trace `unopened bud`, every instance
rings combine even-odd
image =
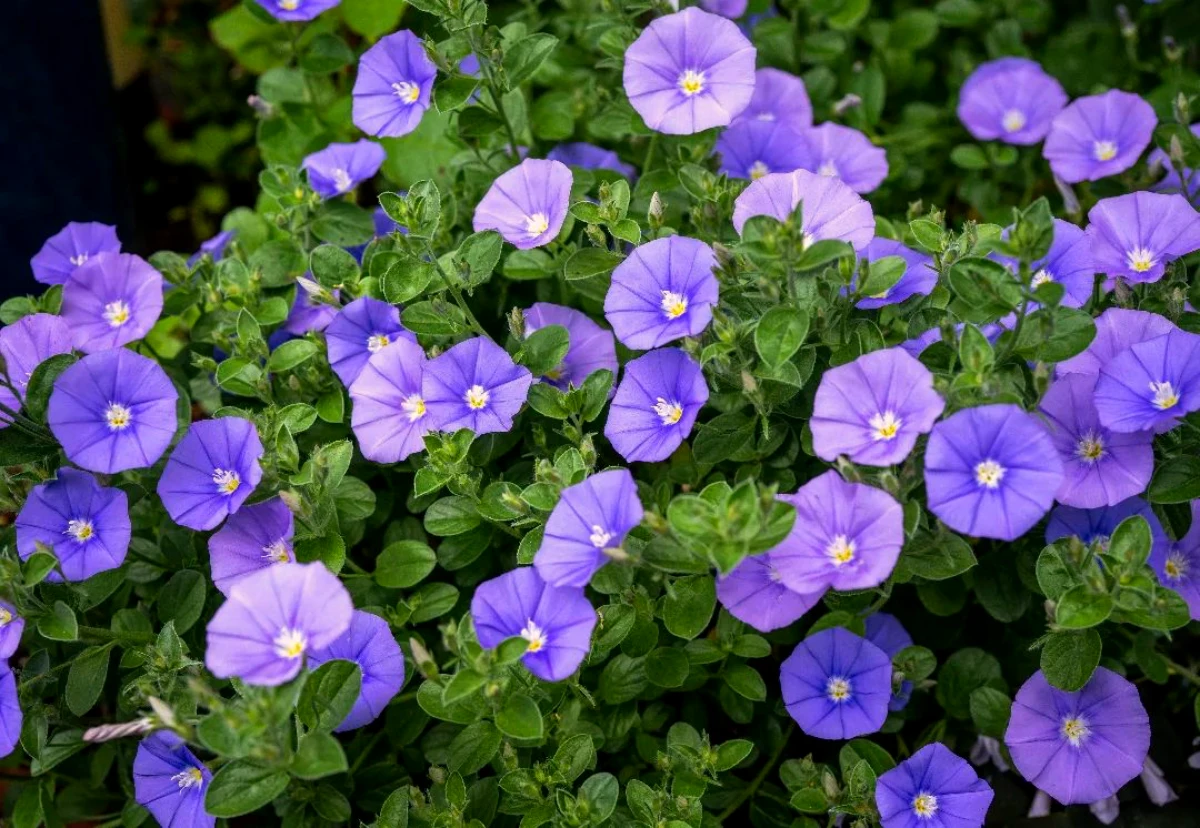
[[[1168,35],[1163,37],[1162,42],[1164,54],[1168,62],[1175,63],[1179,61],[1183,55],[1183,51],[1174,37]]]
[[[1065,212],[1072,217],[1076,217],[1080,215],[1081,209],[1079,201],[1071,185],[1064,181],[1056,175],[1054,178],[1055,185],[1063,199]]]
[[[526,322],[522,308],[513,308],[508,317],[508,323],[510,332],[514,339],[521,341],[525,339],[527,335]]]
[[[1117,6],[1115,10],[1122,35],[1127,38],[1135,37],[1137,33],[1137,29],[1136,25],[1132,19],[1126,6],[1123,4]]]
[[[1170,158],[1174,164],[1181,167],[1184,161],[1184,151],[1178,135],[1172,135],[1170,139],[1168,153]]]
[[[265,119],[273,117],[274,113],[274,106],[258,95],[252,94],[247,99],[247,103],[259,117]]]
[[[150,695],[148,702],[155,715],[159,721],[165,727],[174,729],[178,724],[173,709],[159,698]]]
[[[647,219],[649,224],[652,229],[656,230],[662,226],[664,213],[664,204],[659,193],[656,191],[652,194],[647,215]]]
[[[155,725],[151,718],[144,718],[130,722],[102,725],[88,729],[83,736],[83,741],[93,743],[104,742],[124,737],[143,734],[155,729]]]
[[[846,95],[834,104],[834,114],[840,116],[853,109],[859,108],[862,104],[862,98],[856,94],[851,93]]]
[[[410,638],[410,649],[412,653],[413,659],[422,673],[426,678],[435,679],[438,677],[438,668],[436,663],[431,654],[420,641],[415,638]]]

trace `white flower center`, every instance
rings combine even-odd
[[[67,529],[63,532],[78,542],[82,543],[92,538],[95,534],[94,527],[90,519],[82,518],[68,520]]]
[[[537,212],[526,217],[525,224],[526,232],[532,236],[537,236],[546,232],[549,227],[549,220],[547,215],[541,212]]]
[[[839,177],[839,171],[836,163],[831,159],[826,159],[820,166],[817,171],[817,174],[828,177]]]
[[[406,104],[411,104],[418,100],[420,93],[420,88],[417,84],[406,81],[401,81],[390,84],[396,97]]]
[[[414,422],[426,415],[426,404],[422,397],[418,394],[411,394],[403,399],[401,403],[401,407],[408,417],[409,422]]]
[[[912,803],[913,811],[918,818],[925,819],[929,819],[938,811],[937,796],[926,792],[920,792],[914,799]]]
[[[486,407],[489,401],[490,393],[481,386],[477,384],[468,389],[464,395],[464,398],[469,407],[474,410],[480,410]],[[422,414],[424,407],[422,402]]]
[[[1062,735],[1069,743],[1073,747],[1078,747],[1087,739],[1091,732],[1086,720],[1081,716],[1066,716],[1062,722],[1060,730]]]
[[[291,550],[288,545],[286,539],[281,538],[262,548],[263,553],[262,558],[273,563],[288,563],[292,561]]]
[[[761,161],[756,161],[749,167],[749,176],[751,180],[757,180],[770,173],[770,171],[767,165]]]
[[[1164,571],[1167,577],[1175,582],[1184,579],[1187,574],[1189,562],[1180,552],[1176,551],[1170,554],[1164,564]]]
[[[1127,253],[1127,263],[1132,270],[1139,273],[1143,273],[1153,268],[1156,263],[1156,257],[1152,251],[1144,247],[1137,247]]]
[[[172,781],[176,782],[181,792],[190,788],[203,786],[203,774],[200,768],[194,767],[185,770],[171,777]]]
[[[654,406],[653,410],[661,419],[663,426],[673,425],[679,422],[683,414],[682,406],[677,402],[673,401],[669,402],[662,397],[658,397]]]
[[[526,624],[520,631],[520,636],[529,642],[527,652],[534,653],[538,652],[546,646],[547,642],[547,636],[545,631],[532,619],[528,619]]]
[[[232,495],[239,487],[241,482],[239,473],[235,470],[227,470],[219,468],[215,468],[212,475],[212,479],[221,494]]]
[[[679,77],[677,84],[679,89],[685,96],[692,97],[704,91],[706,82],[704,73],[689,69],[682,73]]]
[[[77,255],[69,257],[69,260],[74,266],[79,267],[86,263],[89,259],[89,253],[84,252]]]
[[[872,430],[873,439],[877,441],[890,441],[896,437],[901,426],[902,422],[892,410],[873,415],[868,422]]]
[[[119,328],[130,320],[131,314],[129,305],[124,300],[117,300],[108,303],[104,306],[103,317],[112,328]]]
[[[302,0],[279,0],[279,4],[280,8],[286,11],[294,11],[299,7]]]
[[[111,401],[105,411],[105,420],[110,430],[119,431],[126,429],[131,425],[131,410],[124,405]]]
[[[1093,155],[1096,161],[1106,162],[1115,158],[1118,153],[1118,147],[1115,142],[1106,140],[1094,141],[1093,148]]]
[[[1093,464],[1105,456],[1105,446],[1102,436],[1093,432],[1088,432],[1081,437],[1077,445],[1075,453],[1080,460],[1086,463]]]
[[[1152,404],[1160,410],[1167,410],[1175,406],[1179,401],[1178,393],[1169,381],[1157,382],[1149,382],[1149,388],[1153,395]]]
[[[856,548],[856,544],[844,535],[838,534],[826,548],[826,554],[830,559],[835,567],[840,567],[850,562],[855,558]]]
[[[1033,276],[1031,280],[1031,287],[1035,290],[1042,285],[1054,281],[1053,274],[1043,268],[1038,270]]]
[[[687,311],[688,307],[688,301],[686,297],[679,293],[662,290],[661,308],[664,314],[667,318],[672,320],[677,319]]]
[[[1025,114],[1016,108],[1005,112],[1002,121],[1002,126],[1007,133],[1013,133],[1023,129],[1027,122]]]
[[[826,687],[826,695],[832,701],[839,704],[846,702],[851,698],[851,684],[848,679],[840,677],[831,677],[828,681]]]
[[[974,471],[976,480],[979,485],[991,489],[996,489],[1005,475],[1006,470],[1002,465],[992,459],[987,459],[977,464]]]
[[[307,649],[308,643],[306,635],[300,629],[283,628],[274,640],[275,651],[280,658],[298,659]]]
[[[332,171],[332,176],[335,186],[336,192],[341,193],[346,192],[352,188],[353,183],[348,172],[342,168],[337,168]]]
[[[369,353],[373,354],[381,350],[390,344],[390,338],[385,334],[373,334],[367,338],[367,348]]]
[[[0,628],[7,626],[13,619],[12,613],[4,607],[0,607]]]
[[[602,549],[606,547],[613,536],[612,534],[599,525],[592,525],[592,533],[589,538],[593,546],[598,549]]]

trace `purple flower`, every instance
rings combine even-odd
[[[731,125],[750,120],[777,122],[795,132],[799,132],[812,126],[812,108],[804,82],[801,78],[779,69],[763,68],[755,73],[754,92],[749,104],[733,121]]]
[[[1005,739],[1016,768],[1023,777],[1064,805],[1092,803],[1110,796],[1141,772],[1150,744],[1149,719],[1133,684],[1105,667],[1099,667],[1080,691],[1068,692],[1052,687],[1040,670],[1029,678],[1016,694]]]
[[[873,466],[886,466],[901,462],[910,454],[919,436],[928,433],[944,410],[945,403],[933,387],[933,375],[918,360],[899,348],[890,348],[865,354],[852,362],[828,370],[822,377],[815,396],[811,424],[814,452],[822,459],[833,463],[839,455],[848,455],[853,462]]]
[[[1120,308],[1109,308],[1096,319],[1096,335],[1085,351],[1057,365],[1056,372],[1059,376],[1069,373],[1097,374],[1119,354],[1135,344],[1156,338],[1176,329],[1175,325],[1160,315],[1145,311]]]
[[[867,136],[857,130],[833,123],[824,123],[801,132],[799,139],[800,152],[803,157],[800,167],[819,175],[838,178],[857,193],[867,193],[877,188],[887,176],[889,169],[885,150],[875,146]]]
[[[308,21],[313,19],[323,12],[338,5],[342,0],[254,0],[264,9],[275,18],[282,21]]]
[[[282,330],[299,337],[310,331],[324,331],[338,315],[339,307],[323,301],[323,288],[306,276],[297,279],[294,301]],[[335,290],[331,293],[334,299],[338,298],[339,292]]]
[[[400,339],[373,355],[349,389],[353,407],[351,423],[361,451],[366,459],[379,463],[396,463],[424,449],[424,436],[432,429],[422,391],[426,357],[420,346],[406,339]]]
[[[666,348],[653,351],[629,362],[614,396],[604,430],[605,436],[613,447],[625,460],[654,462],[665,460],[679,447],[692,428],[699,412],[708,399],[708,390],[700,366],[682,350]]]
[[[525,402],[533,376],[524,366],[516,365],[506,351],[486,337],[475,337],[456,345],[427,363],[422,380],[423,396],[434,430],[451,432],[466,427],[478,435],[511,430],[515,417]]]
[[[387,622],[379,616],[354,609],[349,628],[331,643],[310,653],[309,666],[314,669],[329,660],[341,659],[353,662],[359,666],[362,674],[362,682],[359,696],[344,720],[334,728],[334,732],[344,732],[368,725],[377,718],[403,685],[405,677],[404,656]]]
[[[748,0],[700,0],[700,6],[706,11],[732,19],[738,18],[745,14],[748,4]]]
[[[769,552],[745,558],[728,574],[718,579],[716,587],[717,597],[723,607],[733,616],[761,632],[768,632],[785,627],[799,619],[822,598],[824,589],[801,595],[784,584],[779,565]]]
[[[497,178],[477,206],[473,218],[474,231],[495,230],[507,241],[522,250],[543,246],[554,240],[561,229],[567,214],[573,177],[569,168],[558,160],[527,159]]]
[[[877,781],[875,797],[883,828],[927,828],[931,826],[950,828],[981,828],[994,795],[990,786],[978,776],[969,763],[937,741],[925,746],[894,768],[880,775]]]
[[[171,453],[157,487],[157,491],[167,511],[176,523],[197,530],[213,530],[226,516],[235,514],[263,477],[259,461],[264,451],[253,422],[236,416],[194,422]]]
[[[1054,233],[1052,243],[1046,257],[1032,263],[1031,287],[1035,289],[1048,282],[1060,283],[1064,289],[1063,306],[1081,308],[1091,300],[1097,268],[1093,261],[1091,239],[1080,227],[1055,217],[1053,221]],[[994,256],[1016,274],[1019,262],[1008,257]],[[1009,237],[1012,227],[1005,229],[1005,239]]]
[[[1146,192],[1142,191],[1101,200],[1089,212],[1089,225],[1087,231],[1094,267],[1112,278],[1122,277],[1133,283],[1158,281],[1163,275],[1168,263],[1200,248],[1200,215],[1182,195]]]
[[[206,667],[218,678],[239,678],[251,685],[276,686],[291,680],[300,672],[305,655],[328,647],[351,626],[353,602],[339,579],[320,562],[269,567],[252,574],[233,585],[227,598],[207,626]]]
[[[204,805],[205,795],[212,778],[212,773],[187,747],[176,733],[164,730],[149,734],[138,746],[133,765],[135,800],[150,812],[159,825],[175,828],[213,828],[217,819],[207,814]]]
[[[1164,177],[1151,188],[1158,192],[1183,194],[1192,202],[1200,192],[1200,171],[1186,168],[1178,169],[1172,164],[1167,153],[1163,150],[1155,148],[1148,157],[1147,162],[1152,169],[1162,169],[1166,171]],[[1200,122],[1191,125],[1191,130],[1194,135],[1200,136]]]
[[[1056,79],[1044,72],[1038,63],[1024,58],[1008,57],[980,64],[961,88],[957,113],[966,128],[975,138],[985,141],[997,140],[1016,145],[1033,145],[1045,139],[1054,119],[1068,103],[1068,96]]]
[[[758,215],[770,216],[782,222],[789,220],[798,206],[802,205],[801,226],[804,248],[819,240],[833,239],[848,242],[857,251],[863,251],[875,236],[875,222],[871,205],[838,178],[823,176],[803,169],[790,173],[770,174],[753,182],[737,198],[734,205],[733,224],[740,235],[747,220]]]
[[[7,660],[0,660],[0,758],[6,757],[14,751],[19,742],[23,721],[23,715],[19,705],[17,689],[15,679]]]
[[[246,577],[270,566],[297,562],[292,545],[294,526],[292,512],[279,497],[241,508],[210,538],[208,544],[213,582],[222,594],[228,596],[232,587]]]
[[[201,243],[199,251],[188,259],[188,266],[193,267],[205,253],[210,256],[214,262],[222,260],[228,246],[238,234],[236,230],[221,231],[211,238]]]
[[[119,348],[86,356],[66,369],[55,381],[48,403],[47,418],[50,429],[72,462],[91,471],[110,474],[131,469],[151,466],[161,457],[176,433],[178,392],[161,367],[152,360],[126,349]]]
[[[1080,508],[1092,508],[1114,505],[1145,490],[1154,470],[1153,431],[1139,431],[1124,433],[1112,432],[1102,426],[1092,398],[1098,377],[1082,374],[1066,374],[1055,381],[1046,392],[1040,406],[1051,427],[1051,437],[1063,463],[1064,477],[1055,498],[1059,503]]]
[[[343,307],[325,329],[330,366],[347,388],[353,383],[365,366],[370,356],[401,338],[416,343],[416,337],[401,325],[398,307],[364,295]]]
[[[770,173],[788,173],[804,167],[809,157],[804,140],[800,134],[778,121],[751,119],[740,119],[723,131],[713,150],[721,157],[720,172],[733,178],[756,180]]]
[[[617,153],[586,142],[557,144],[547,155],[547,160],[557,161],[565,165],[588,169],[602,169],[615,172],[631,180],[636,174],[635,168],[631,165],[621,161]]]
[[[1190,503],[1192,519],[1189,530],[1184,537],[1173,543],[1154,543],[1148,561],[1157,574],[1161,584],[1179,593],[1187,602],[1192,620],[1200,620],[1200,500],[1194,500]]]
[[[1118,90],[1111,90],[1103,94],[1078,98],[1053,118],[1043,149],[1043,155],[1050,163],[1051,169],[1058,178],[1068,183],[1097,180],[1120,173],[1132,167],[1149,144],[1158,121],[1153,108],[1138,95]]]
[[[25,624],[25,619],[18,614],[14,605],[0,599],[0,659],[6,659],[11,658],[19,647]]]
[[[1200,336],[1176,329],[1159,337],[1135,344],[1115,356],[1101,371],[1095,389],[1095,405],[1101,424],[1114,432],[1129,432],[1172,427],[1178,418],[1200,408]]]
[[[961,410],[934,426],[925,453],[925,479],[929,509],[950,528],[971,536],[1013,540],[1025,533],[1047,513],[1062,482],[1062,465],[1049,434],[1041,421],[1012,404],[995,404]]]
[[[605,299],[605,315],[619,341],[631,349],[646,350],[702,333],[712,321],[712,308],[718,301],[718,284],[713,272],[717,264],[713,249],[699,240],[673,235],[641,245],[613,271],[611,284]]]
[[[546,524],[544,538],[533,562],[538,574],[550,585],[560,587],[582,587],[587,585],[594,574],[609,561],[607,550],[620,548],[628,532],[640,524],[644,513],[633,477],[627,469],[612,469],[597,474],[564,489]]]
[[[604,369],[611,371],[615,378],[619,369],[613,333],[593,321],[588,315],[574,309],[559,305],[538,302],[524,312],[525,333],[527,337],[539,329],[551,325],[559,325],[567,329],[569,337],[568,351],[561,364],[543,377],[560,390],[567,390],[569,386],[581,387],[585,379],[593,372]]]
[[[22,318],[0,330],[0,356],[4,361],[4,370],[12,385],[20,392],[20,397],[7,386],[0,386],[0,405],[14,411],[20,410],[25,391],[33,371],[43,362],[53,356],[68,353],[72,350],[70,330],[60,317],[39,312]],[[11,418],[0,409],[0,430],[11,424]]]
[[[308,173],[310,186],[322,199],[330,199],[345,194],[376,174],[386,158],[386,153],[380,145],[369,140],[363,139],[353,143],[334,143],[315,153],[310,154],[303,159],[302,166]]]
[[[429,59],[421,39],[406,29],[384,37],[362,55],[353,89],[353,123],[368,135],[384,137],[399,137],[415,131],[428,107],[437,70],[435,64]]]
[[[1170,542],[1159,520],[1147,502],[1138,497],[1132,497],[1115,505],[1092,509],[1082,509],[1066,506],[1056,506],[1051,513],[1045,532],[1046,543],[1051,543],[1062,538],[1074,536],[1087,545],[1098,542],[1102,549],[1107,549],[1110,536],[1125,519],[1135,516],[1143,517],[1150,527],[1152,538],[1151,559],[1165,556],[1169,548]]]
[[[31,266],[36,280],[44,284],[64,284],[74,272],[78,268],[100,253],[119,253],[122,248],[114,226],[93,222],[70,222],[58,233],[48,239],[38,253],[31,259]]]
[[[866,639],[877,646],[893,659],[903,650],[913,645],[913,639],[895,616],[882,612],[876,612],[865,619]],[[913,686],[912,681],[904,680],[899,688],[895,689],[889,704],[889,711],[899,711],[906,707],[911,697]]]
[[[790,715],[807,735],[822,739],[849,739],[878,731],[886,718],[891,695],[892,665],[890,658],[877,646],[841,627],[825,629],[803,640],[782,664],[780,679],[783,699]]]
[[[561,681],[575,672],[589,652],[592,632],[598,618],[595,610],[580,588],[556,587],[545,583],[533,567],[521,567],[479,584],[472,599],[471,614],[479,644],[485,648],[493,649],[507,639],[520,636],[529,643],[521,661],[532,674],[546,681]]]
[[[915,295],[928,295],[937,284],[938,276],[932,257],[914,250],[897,241],[881,237],[875,237],[862,253],[862,258],[869,262],[892,256],[899,256],[904,260],[906,267],[905,271],[898,282],[882,294],[863,298],[856,303],[856,307],[862,309],[877,309],[887,305],[898,304]]]
[[[692,7],[652,21],[625,53],[624,87],[631,104],[651,130],[668,134],[690,134],[716,127],[727,126],[750,102],[755,86],[755,49],[734,23],[722,17]]]
[[[75,347],[87,354],[122,346],[145,336],[158,320],[163,304],[163,280],[161,274],[141,258],[131,254],[99,253],[76,269],[63,285],[61,314],[70,329]]]
[[[796,510],[796,520],[788,536],[770,552],[784,585],[797,592],[809,594],[830,588],[841,591],[871,588],[885,582],[896,564],[904,541],[903,509],[890,494],[874,487],[844,481],[836,471],[830,470],[808,482],[792,495],[780,495],[779,500],[792,504]]]
[[[16,522],[17,548],[22,561],[36,553],[38,542],[52,548],[59,561],[61,572],[51,571],[47,576],[48,581],[83,581],[95,574],[119,567],[124,561],[131,538],[131,527],[126,493],[119,489],[100,486],[92,475],[69,467],[58,469],[55,479],[34,487],[18,515]]]

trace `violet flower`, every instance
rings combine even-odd
[[[332,143],[324,149],[308,155],[303,159],[302,166],[308,173],[309,185],[323,199],[330,199],[346,194],[376,174],[386,159],[386,153],[380,145],[369,140],[363,139],[353,143]]]
[[[1092,299],[1096,271],[1100,270],[1095,263],[1092,251],[1092,239],[1084,230],[1069,222],[1054,217],[1053,222],[1053,239],[1050,249],[1045,257],[1032,263],[1031,288],[1036,289],[1047,282],[1055,282],[1062,285],[1064,292],[1062,303],[1065,307],[1081,308]],[[996,257],[1016,274],[1018,264],[1015,260],[1004,257]],[[1005,230],[1006,239],[1011,228]]]
[[[387,622],[377,615],[356,609],[352,614],[350,625],[340,636],[322,648],[311,650],[308,664],[313,669],[330,660],[343,659],[357,664],[362,674],[360,693],[346,718],[334,728],[334,732],[344,732],[366,726],[377,719],[404,684],[405,674],[404,655]]]
[[[1179,593],[1187,602],[1192,620],[1200,620],[1200,500],[1192,500],[1190,506],[1192,519],[1188,532],[1176,542],[1154,543],[1148,561],[1156,573],[1161,584]]]
[[[733,121],[731,125],[751,120],[777,122],[796,133],[812,126],[813,120],[812,106],[803,80],[799,77],[775,68],[763,68],[756,70],[753,95],[748,105]]]
[[[255,0],[261,7],[278,20],[288,22],[302,22],[312,20],[323,12],[338,5],[342,0]]]
[[[432,89],[437,69],[426,53],[422,40],[406,29],[383,37],[361,56],[353,92],[352,116],[354,124],[366,134],[381,137],[399,137],[413,132],[430,106]]]
[[[1079,373],[1097,375],[1119,354],[1135,344],[1156,338],[1176,329],[1174,324],[1160,315],[1146,311],[1113,307],[1106,310],[1096,319],[1096,335],[1086,350],[1056,365],[1056,374]]]
[[[27,560],[36,552],[38,543],[53,549],[60,566],[48,574],[46,580],[53,582],[80,582],[100,572],[118,568],[124,561],[132,537],[127,495],[120,489],[100,486],[91,474],[67,467],[57,470],[56,479],[34,486],[16,518],[16,546],[21,560]]]
[[[633,477],[627,469],[612,469],[595,474],[563,490],[546,523],[543,541],[535,556],[533,564],[541,578],[554,587],[583,587],[589,583],[593,575],[609,561],[608,550],[619,550],[628,532],[640,524],[644,513]]]
[[[0,659],[10,659],[19,647],[25,625],[25,619],[18,614],[15,606],[8,602],[0,599]]]
[[[364,458],[379,463],[396,463],[424,449],[424,436],[432,429],[422,389],[424,371],[427,362],[423,348],[407,339],[401,339],[372,356],[349,390],[353,406],[351,424]]]
[[[1173,427],[1180,417],[1200,408],[1200,335],[1176,329],[1156,338],[1135,344],[1118,354],[1101,370],[1095,389],[1095,405],[1101,424],[1113,432],[1129,432]]]
[[[15,412],[21,410],[28,383],[35,369],[49,357],[72,352],[70,329],[60,317],[44,313],[36,313],[24,317],[0,329],[0,356],[3,360],[4,371],[17,393],[5,385],[0,385],[0,405]],[[11,424],[11,417],[0,409],[0,430]]]
[[[761,632],[769,632],[792,624],[818,603],[824,594],[824,589],[804,594],[796,592],[784,584],[780,567],[770,552],[746,557],[728,574],[718,578],[716,586],[717,599],[731,615]]]
[[[64,284],[78,268],[100,253],[120,253],[121,244],[117,236],[116,227],[95,222],[70,222],[60,231],[48,239],[30,262],[36,281],[49,285]]]
[[[770,173],[789,173],[806,166],[809,156],[805,141],[800,134],[778,121],[751,119],[740,119],[723,131],[714,148],[721,160],[719,172],[732,178],[756,180]]]
[[[605,436],[616,451],[627,461],[657,462],[666,459],[680,446],[693,427],[700,410],[708,399],[708,389],[700,366],[682,350],[665,348],[650,352],[629,362],[612,401],[604,430]]]
[[[99,253],[76,269],[63,285],[61,316],[70,328],[74,346],[85,353],[92,353],[122,346],[145,336],[158,320],[163,306],[163,280],[161,274],[141,258],[131,254]]]
[[[937,284],[938,274],[931,256],[912,249],[898,241],[876,236],[861,253],[861,258],[869,262],[897,255],[905,261],[906,269],[898,282],[881,294],[862,298],[854,305],[860,309],[876,309],[889,305],[898,304],[915,295],[929,295]]]
[[[789,713],[806,735],[821,739],[849,739],[877,732],[886,720],[891,693],[892,660],[874,644],[840,627],[823,629],[803,640],[782,664],[780,678],[783,700]]]
[[[981,64],[964,83],[960,92],[957,115],[972,136],[983,141],[997,140],[1016,145],[1031,145],[1041,142],[1050,130],[1052,122],[1068,103],[1068,96],[1059,82],[1044,71],[1038,63],[1024,58],[1007,57]]]
[[[1165,558],[1170,546],[1170,542],[1159,520],[1148,503],[1139,497],[1131,497],[1115,505],[1092,509],[1082,509],[1066,506],[1057,506],[1051,511],[1045,532],[1046,543],[1051,543],[1062,538],[1074,536],[1087,546],[1097,542],[1103,549],[1107,549],[1110,537],[1122,521],[1130,517],[1139,516],[1146,520],[1150,528],[1152,539],[1150,561]]]
[[[874,145],[866,135],[852,128],[833,123],[824,123],[803,131],[799,136],[802,159],[800,167],[816,174],[839,179],[857,193],[868,193],[877,188],[887,176],[889,169],[885,150]]]
[[[301,336],[310,331],[324,331],[338,315],[339,309],[337,305],[326,303],[322,298],[322,288],[307,276],[297,279],[293,304],[281,330],[293,335]],[[339,292],[335,290],[331,293],[334,299],[338,298]]]
[[[914,644],[913,639],[895,616],[884,612],[875,612],[865,619],[865,638],[878,647],[894,660],[899,653]],[[906,679],[894,690],[889,703],[889,710],[894,712],[904,709],[910,700],[913,688],[913,682]]]
[[[1150,143],[1157,121],[1153,108],[1138,95],[1118,90],[1111,90],[1103,94],[1083,97],[1075,100],[1059,113],[1052,122],[1043,147],[1043,155],[1049,162],[1056,177],[1070,184],[1097,180],[1123,172],[1133,166]]]
[[[232,587],[246,577],[263,569],[279,564],[296,563],[292,542],[294,524],[292,512],[282,499],[277,497],[247,506],[239,510],[216,532],[208,539],[212,580],[222,595],[228,596]]]
[[[399,307],[364,295],[343,307],[324,330],[326,339],[330,366],[345,386],[349,387],[357,378],[371,356],[402,337],[416,344],[416,337],[400,323]]]
[[[983,825],[994,794],[988,783],[980,779],[969,763],[937,741],[923,747],[907,759],[878,777],[875,793],[875,799],[883,828],[927,828],[932,825],[959,828],[979,828]]]
[[[788,221],[797,207],[802,205],[801,229],[805,249],[815,241],[831,239],[847,242],[857,251],[865,250],[875,236],[875,221],[871,205],[838,178],[823,176],[803,170],[790,173],[770,174],[753,182],[735,199],[733,223],[740,236],[746,222],[753,216],[766,215],[783,222]]]
[[[1162,278],[1168,263],[1200,249],[1200,215],[1183,196],[1142,191],[1101,200],[1089,212],[1088,237],[1095,269],[1113,278],[1121,277],[1132,283],[1155,282]]]
[[[195,422],[172,451],[158,484],[157,491],[167,511],[176,523],[195,530],[212,530],[226,517],[235,513],[255,489],[263,476],[259,461],[263,453],[263,447],[253,423],[249,420],[237,417],[224,417],[219,419]]]
[[[522,250],[545,246],[556,238],[562,227],[568,212],[573,176],[569,168],[559,161],[540,159],[526,159],[497,178],[477,206],[473,218],[473,229],[477,232],[494,229],[507,241]]]
[[[1163,178],[1152,187],[1153,191],[1167,193],[1179,193],[1188,198],[1189,202],[1194,202],[1197,195],[1200,195],[1200,170],[1185,168],[1180,169],[1172,164],[1168,155],[1164,150],[1156,148],[1149,155],[1147,161],[1152,170],[1158,169],[1165,170]],[[1200,123],[1193,123],[1190,131],[1195,135],[1200,136]]]
[[[236,229],[221,232],[201,243],[199,250],[187,260],[188,267],[193,267],[204,255],[208,255],[215,263],[223,258],[228,245],[233,241],[237,234]]]
[[[8,661],[0,659],[0,758],[6,757],[14,751],[19,743],[23,720],[23,714],[19,704],[16,682]]]
[[[630,348],[644,350],[655,348],[685,337],[700,335],[712,321],[712,309],[719,299],[718,284],[713,272],[717,265],[716,257],[711,247],[696,239],[674,235],[651,241],[636,248],[612,273],[611,285],[606,295],[604,307],[606,317],[618,340]]]
[[[149,735],[139,744],[133,763],[133,777],[135,800],[149,811],[159,825],[175,828],[214,828],[217,819],[207,813],[204,806],[205,796],[213,774],[188,748],[181,738],[172,731],[160,730]]]
[[[567,330],[569,337],[568,350],[561,364],[543,376],[544,380],[564,391],[571,387],[581,387],[588,376],[598,370],[610,370],[616,378],[619,369],[613,333],[597,324],[586,314],[572,308],[549,303],[539,302],[524,311],[524,331],[526,338],[537,330],[550,325],[559,325]]]
[[[458,344],[426,363],[422,381],[422,396],[431,421],[431,429],[449,432],[467,428],[479,435],[512,430],[514,418],[525,403],[533,378],[529,370],[515,363],[505,350],[486,337],[474,337]]]
[[[628,179],[632,179],[637,172],[633,166],[622,161],[616,152],[585,142],[574,142],[557,145],[548,152],[546,158],[566,165],[590,170],[601,169],[618,173]]]

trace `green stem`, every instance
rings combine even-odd
[[[747,800],[751,798],[762,784],[781,757],[784,750],[795,730],[795,723],[790,721],[788,727],[778,745],[764,766],[747,787],[739,795],[717,818],[717,823],[722,823],[736,812]]]
[[[1168,659],[1167,660],[1168,668],[1171,672],[1175,673],[1184,678],[1196,686],[1200,687],[1200,675],[1194,671]]]
[[[651,136],[642,165],[642,174],[644,175],[650,170],[650,166],[653,160],[659,138],[659,134],[656,132]]]
[[[129,632],[118,633],[107,629],[95,627],[80,625],[77,630],[80,637],[89,637],[100,643],[114,642],[125,645],[147,645],[153,643],[156,639],[154,635]]]

